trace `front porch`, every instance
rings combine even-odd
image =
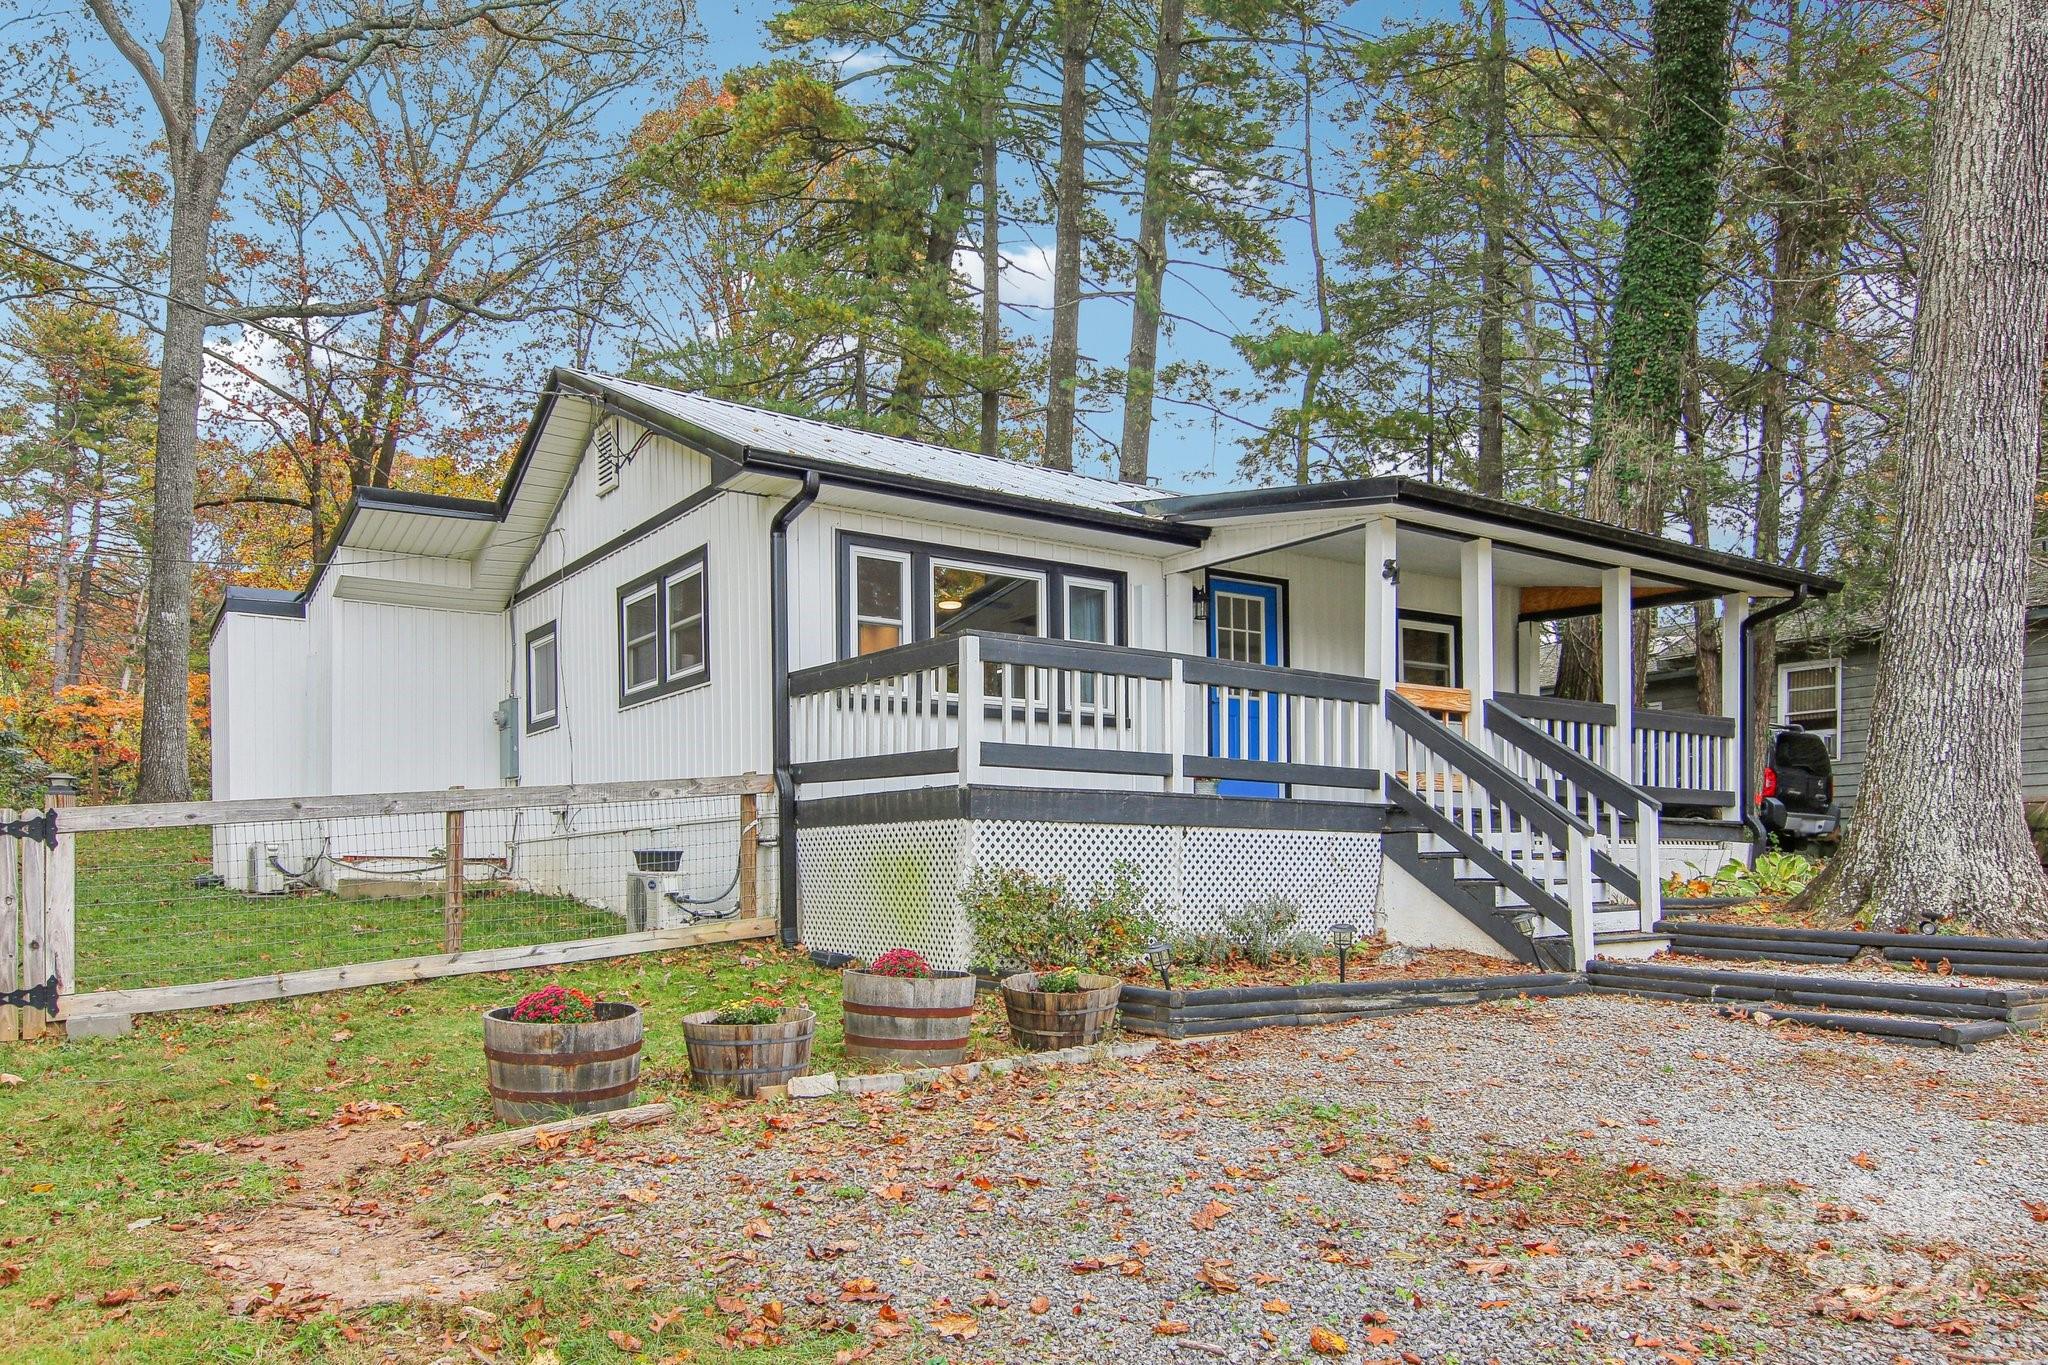
[[[1495,503],[1434,506],[1405,493],[1399,506],[1261,507],[1240,517],[1219,511],[1206,543],[1166,558],[1155,589],[1133,585],[1111,632],[1080,640],[976,630],[1005,604],[947,597],[914,641],[791,673],[788,722],[801,863],[818,858],[849,829],[959,821],[933,855],[965,876],[976,862],[1003,859],[1082,882],[1106,872],[1111,847],[1136,848],[1164,830],[1170,847],[1149,851],[1150,888],[1185,914],[1204,921],[1292,884],[1290,861],[1310,857],[1340,871],[1302,907],[1307,924],[1377,924],[1396,936],[1575,968],[1618,936],[1647,941],[1660,915],[1659,881],[1673,871],[1721,862],[1740,846],[1739,706],[1744,669],[1728,668],[1721,716],[1640,708],[1632,659],[1637,610],[1706,600],[1717,604],[1726,658],[1740,659],[1752,594],[1791,592],[1749,562],[1538,513],[1504,523]],[[1587,614],[1603,622],[1603,698],[1595,703],[1540,695],[1545,624]],[[983,822],[1038,828],[977,838]],[[944,918],[944,889],[917,899]],[[1243,873],[1217,874],[1210,853]]]

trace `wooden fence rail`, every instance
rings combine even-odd
[[[763,906],[760,848],[759,822],[764,806],[773,810],[773,778],[747,773],[730,777],[118,806],[76,806],[70,794],[54,793],[45,808],[56,813],[55,841],[0,833],[0,991],[36,986],[55,976],[59,983],[58,1022],[216,1005],[476,972],[546,966],[776,934],[773,902]],[[443,848],[435,852],[443,867],[435,892],[442,900],[441,952],[244,977],[119,989],[98,989],[78,979],[79,835],[342,820],[403,816],[442,816]],[[678,803],[700,798],[737,798],[737,847],[731,916],[651,929],[622,922],[619,934],[464,950],[466,910],[464,876],[467,816],[474,812],[591,811],[642,803]],[[49,1032],[48,1016],[40,1009],[0,1006],[0,1042],[36,1039]],[[8,822],[45,816],[45,810],[0,811]],[[600,828],[592,838],[631,832]]]

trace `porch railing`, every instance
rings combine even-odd
[[[1128,787],[1184,793],[1209,780],[1278,783],[1354,796],[1379,790],[1374,748],[1378,681],[1121,647],[978,632],[964,632],[795,672],[790,677],[793,777],[811,785],[956,773],[960,782],[998,780],[1002,770],[1052,770]]]
[[[1587,821],[1594,831],[1596,869],[1606,883],[1636,903],[1641,930],[1649,933],[1662,913],[1658,858],[1661,839],[1661,803],[1557,741],[1495,700],[1484,706],[1483,724],[1505,766],[1567,810]],[[1622,863],[1623,847],[1633,845],[1629,864]]]
[[[1737,803],[1735,776],[1736,721],[1729,718],[1659,710],[1636,710],[1628,747],[1630,780],[1666,805],[1728,807]],[[1524,694],[1501,694],[1498,699],[1509,711],[1561,745],[1602,768],[1615,772],[1617,714],[1611,705]]]
[[[1559,927],[1569,936],[1573,970],[1582,970],[1594,948],[1593,885],[1596,869],[1595,830],[1590,824],[1487,752],[1392,690],[1385,697],[1392,740],[1385,781],[1388,799],[1461,859],[1523,901],[1533,913]],[[1603,871],[1611,878],[1618,870],[1610,861]]]

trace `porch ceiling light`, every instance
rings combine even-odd
[[[964,604],[961,600],[955,598],[948,597],[938,599],[935,605],[940,612],[955,612],[961,610]]]

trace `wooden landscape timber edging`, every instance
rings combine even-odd
[[[672,1103],[658,1102],[598,1113],[588,1114],[475,1136],[448,1143],[437,1149],[436,1154],[455,1154],[494,1150],[525,1145],[543,1135],[559,1135],[604,1126],[616,1129],[641,1126],[673,1118],[675,1108]]]
[[[2048,989],[1949,986],[1825,976],[1745,972],[1597,959],[1587,967],[1588,990],[1685,1003],[1730,1002],[1730,1014],[1761,1014],[1846,1032],[1965,1048],[2011,1032],[2030,1031],[2048,1025]],[[1797,1007],[1789,1010],[1757,1008],[1782,1004]]]
[[[466,974],[549,966],[776,935],[779,921],[771,915],[749,919],[535,945],[475,950],[176,986],[95,992],[59,997],[58,1021],[160,1012],[277,999],[360,987],[418,981]]]
[[[1576,973],[1534,973],[1517,975],[1339,983],[1326,982],[1289,986],[1166,990],[1125,984],[1119,1002],[1120,1023],[1129,1032],[1177,1039],[1271,1027],[1301,1027],[1349,1022],[1366,1017],[1525,996],[1558,997],[1585,991],[1584,979]]]
[[[1738,924],[1667,916],[1657,922],[1656,931],[1672,938],[1671,952],[1728,960],[1779,960],[1797,963],[1846,962],[1865,949],[1877,949],[1888,962],[1903,963],[1922,962],[1934,967],[1946,962],[1954,974],[2048,981],[2048,940],[1958,935],[1935,935],[1811,929],[1805,927]]]

